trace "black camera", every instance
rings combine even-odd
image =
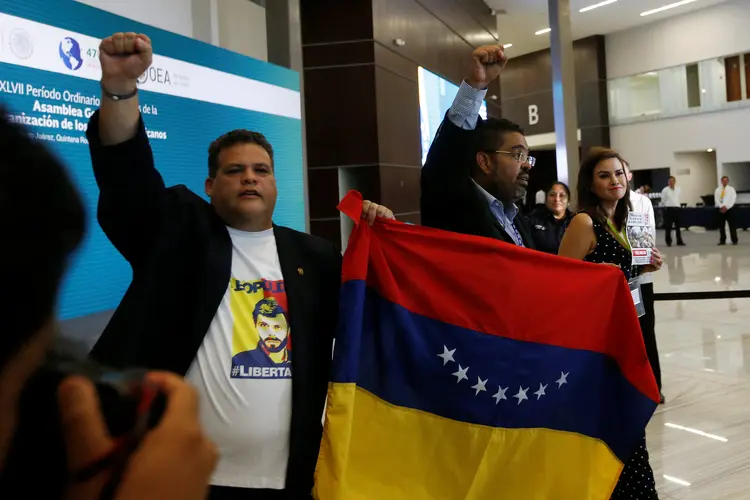
[[[130,452],[136,447],[141,437],[158,423],[166,404],[165,396],[145,380],[145,370],[136,369],[121,371],[110,369],[80,355],[81,348],[61,339],[50,352],[45,362],[30,379],[21,395],[17,427],[0,476],[0,495],[3,499],[18,498],[36,498],[48,500],[63,498],[72,478],[66,455],[66,444],[63,437],[58,398],[58,386],[69,375],[80,375],[93,381],[100,403],[100,408],[111,436],[121,442],[130,442]],[[108,484],[101,498],[113,496],[116,485]],[[118,476],[118,470],[112,470],[113,482]],[[125,468],[125,461],[113,466]]]

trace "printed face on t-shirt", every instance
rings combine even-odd
[[[231,378],[277,379],[291,378],[291,362],[292,338],[291,325],[288,314],[286,293],[283,280],[267,280],[243,281],[233,278],[230,284],[230,306],[234,320],[233,330]]]
[[[285,346],[289,329],[285,314],[279,314],[274,317],[259,315],[256,321],[256,328],[261,341],[269,352],[277,352]]]

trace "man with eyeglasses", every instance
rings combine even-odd
[[[468,73],[432,144],[421,174],[421,221],[423,225],[460,233],[494,238],[519,246],[535,248],[526,220],[513,202],[524,197],[528,186],[529,172],[536,160],[529,155],[529,149],[522,128],[507,119],[480,120],[479,113],[489,84],[496,79],[507,62],[507,58],[501,46],[484,46],[473,51]]]

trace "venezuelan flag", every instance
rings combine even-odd
[[[629,289],[619,270],[538,253],[495,241],[380,220],[372,227],[360,223],[352,234],[344,261],[340,322],[314,494],[318,500],[460,500],[609,499],[628,455],[637,447],[659,398],[647,358]],[[359,222],[361,197],[351,192],[339,208]]]

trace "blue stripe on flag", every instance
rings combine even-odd
[[[333,382],[354,383],[391,404],[416,409],[459,421],[501,428],[545,428],[577,433],[603,440],[623,462],[628,457],[656,407],[655,403],[641,393],[623,377],[614,360],[600,353],[521,341],[473,331],[418,315],[381,297],[361,280],[347,281],[342,287],[341,317],[334,360]],[[561,335],[577,335],[574,326],[561,326]],[[455,304],[466,309],[466,314],[483,314],[468,310],[472,304]]]

